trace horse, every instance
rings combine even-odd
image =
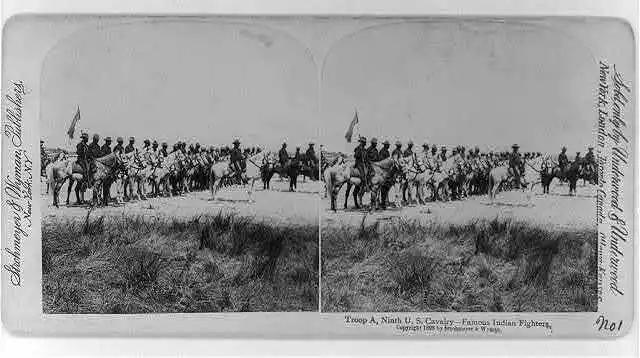
[[[506,185],[512,185],[515,183],[519,183],[526,186],[526,181],[524,184],[522,181],[522,177],[524,176],[525,166],[525,160],[523,159],[520,165],[520,177],[514,177],[510,172],[508,163],[504,162],[490,170],[489,175],[489,188],[488,192],[490,200],[493,201],[498,191]]]
[[[351,161],[339,163],[326,169],[324,173],[324,178],[327,189],[331,199],[331,210],[336,211],[335,203],[337,195],[343,184],[347,183],[347,194],[345,198],[345,208],[346,210],[348,197],[351,186],[356,186],[354,193],[354,200],[357,208],[360,208],[361,201],[364,194],[367,190],[371,192],[371,208],[376,209],[379,204],[377,197],[380,190],[384,184],[393,179],[399,166],[397,157],[391,157],[378,162],[371,163],[371,168],[373,171],[370,181],[370,185],[367,187],[363,185],[360,172]]]
[[[557,178],[561,180],[565,179],[569,184],[569,195],[574,195],[576,192],[577,182],[583,169],[582,164],[574,161],[575,162],[570,163],[563,169],[558,165],[551,167],[547,167],[542,171],[541,178],[543,189],[543,193],[549,193],[549,188],[554,178]]]
[[[95,171],[92,178],[93,200],[93,205],[98,204],[100,195],[100,189],[115,179],[116,175],[122,168],[123,161],[118,152],[111,152],[113,153],[95,159]],[[103,195],[103,205],[108,205],[108,196]]]
[[[50,163],[46,168],[47,180],[47,187],[51,188],[53,196],[53,204],[57,209],[59,206],[59,192],[61,188],[68,179],[69,182],[66,203],[69,206],[69,198],[72,186],[74,181],[81,182],[83,178],[84,171],[80,165],[76,162],[76,158],[72,157]],[[79,205],[84,199],[79,197],[79,188],[76,189],[76,200]]]
[[[262,160],[264,156],[263,152],[250,157],[245,155],[244,160],[249,165],[246,165],[246,170],[240,174],[242,181],[247,188],[248,198],[249,203],[254,202],[252,198],[255,182],[257,180],[262,178],[261,167]],[[209,184],[212,197],[213,200],[217,200],[217,194],[225,179],[231,178],[231,177],[236,174],[232,169],[231,161],[221,161],[211,166],[209,173]]]

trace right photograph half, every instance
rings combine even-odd
[[[598,84],[604,69],[609,79],[615,70],[595,56],[579,37],[598,34],[579,34],[579,27],[569,21],[500,21],[476,19],[424,20],[409,19],[358,26],[334,43],[322,64],[320,97],[322,125],[321,172],[326,188],[321,207],[321,308],[325,312],[594,312],[598,306],[598,234],[596,218],[596,195],[598,178],[597,115]]]

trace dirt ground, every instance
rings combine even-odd
[[[424,205],[413,205],[368,213],[365,222],[392,220],[399,217],[456,224],[463,224],[476,219],[512,218],[540,225],[548,229],[552,228],[566,230],[582,229],[591,227],[595,228],[596,216],[596,209],[595,186],[579,183],[577,189],[577,195],[568,197],[568,184],[554,182],[550,189],[550,194],[545,195],[541,194],[542,189],[538,186],[533,193],[518,191],[500,192],[492,204],[487,195],[473,196],[460,201],[440,202],[431,202]],[[343,209],[345,189],[342,189],[337,201],[338,212],[334,214],[330,209],[329,199],[323,199],[322,210],[323,214],[322,225],[361,225],[364,211],[355,210],[353,202],[350,196],[347,210]],[[392,190],[389,200],[394,201],[395,194]],[[367,204],[369,195],[365,194],[363,201]]]
[[[111,205],[107,207],[96,207],[91,216],[102,215],[112,216],[134,214],[153,216],[184,217],[191,217],[203,214],[233,213],[265,220],[274,224],[318,224],[318,205],[323,184],[318,182],[298,180],[298,192],[288,192],[288,181],[281,181],[277,177],[271,180],[271,190],[262,190],[262,183],[257,181],[253,195],[254,203],[249,203],[246,189],[242,187],[232,187],[222,188],[218,194],[217,201],[212,201],[210,191],[198,191],[181,196],[154,198]],[[68,207],[64,205],[67,195],[66,184],[60,192],[60,208],[55,208],[52,204],[52,194],[47,195],[45,185],[41,184],[42,219],[52,221],[68,217],[84,217],[87,212],[87,206],[76,206],[72,205]],[[72,193],[70,202],[75,204],[75,193]],[[112,190],[113,196],[116,190]]]
[[[342,209],[345,191],[344,186],[338,197],[338,213],[331,212],[328,198],[324,198],[324,183],[299,180],[297,192],[288,192],[288,182],[273,178],[270,190],[262,190],[261,183],[257,183],[253,197],[255,202],[249,204],[246,189],[239,187],[224,188],[219,192],[218,200],[213,201],[208,191],[193,192],[183,196],[155,198],[96,208],[92,215],[119,215],[132,213],[152,216],[189,217],[203,214],[232,213],[264,219],[273,223],[302,224],[317,223],[320,219],[322,225],[360,225],[365,212],[367,222],[391,220],[399,217],[461,224],[476,219],[513,218],[541,225],[545,227],[568,230],[595,227],[595,186],[578,184],[576,196],[568,196],[568,185],[556,182],[552,185],[550,194],[542,195],[539,186],[532,196],[530,192],[513,191],[499,193],[493,203],[484,195],[470,197],[461,201],[431,202],[424,205],[412,205],[373,212],[356,210],[350,197],[348,210]],[[85,216],[87,208],[75,206],[56,208],[52,206],[51,194],[47,195],[43,184],[41,193],[44,220],[55,220],[59,218]],[[62,204],[66,198],[66,186],[59,195]],[[71,202],[75,202],[75,194],[71,193]],[[394,200],[395,194],[392,190],[390,200]],[[363,200],[368,202],[368,193]]]

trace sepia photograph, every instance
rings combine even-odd
[[[163,18],[104,20],[96,17],[51,47],[42,65],[40,121],[42,244],[42,307],[45,314],[88,313],[288,312],[318,311],[318,208],[322,183],[319,179],[319,155],[316,146],[317,82],[315,64],[300,43],[284,32],[243,21],[191,18]],[[65,18],[58,18],[51,28],[64,30]]]
[[[565,22],[476,19],[406,19],[363,28],[336,42],[327,56],[322,71],[321,141],[323,145],[321,174],[326,186],[321,211],[322,312],[592,312],[598,309],[596,195],[598,168],[595,150],[597,122],[594,107],[600,65],[588,48],[564,31]]]

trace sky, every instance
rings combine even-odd
[[[178,140],[198,141],[202,143],[230,145],[236,136],[246,145],[273,146],[285,140],[298,145],[317,138],[317,76],[313,60],[297,42],[286,34],[262,28],[247,25],[182,22],[144,23],[84,30],[61,42],[49,52],[43,67],[41,125],[46,142],[51,146],[64,144],[67,129],[78,107],[82,116],[78,126],[90,134],[97,133],[103,136],[135,136],[140,144],[143,138],[166,140],[172,143]]]
[[[237,136],[247,145],[256,144],[276,149],[285,139],[292,147],[312,140],[322,143],[330,150],[351,151],[354,145],[346,143],[344,134],[356,108],[359,112],[358,135],[441,145],[476,145],[488,149],[507,149],[516,142],[525,150],[557,152],[563,144],[571,151],[583,150],[594,141],[594,101],[597,82],[597,65],[589,50],[560,30],[527,24],[468,21],[407,21],[368,27],[331,38],[329,47],[321,23],[299,40],[293,26],[290,31],[249,24],[193,21],[183,19],[87,28],[58,43],[47,56],[43,66],[41,86],[41,129],[48,146],[64,145],[66,130],[78,106],[82,117],[78,127],[92,134],[156,139],[172,142],[180,139],[210,144],[229,144]]]
[[[335,44],[325,59],[321,95],[322,139],[330,149],[347,150],[343,136],[356,108],[359,114],[358,133],[368,138],[375,137],[406,142],[411,138],[418,146],[424,143],[442,145],[477,145],[484,149],[507,149],[516,142],[525,151],[558,151],[563,144],[571,150],[583,150],[594,141],[594,106],[597,75],[597,65],[589,51],[574,40],[557,31],[550,31],[544,28],[509,24],[445,22],[441,23],[408,23],[374,27],[357,32]]]

